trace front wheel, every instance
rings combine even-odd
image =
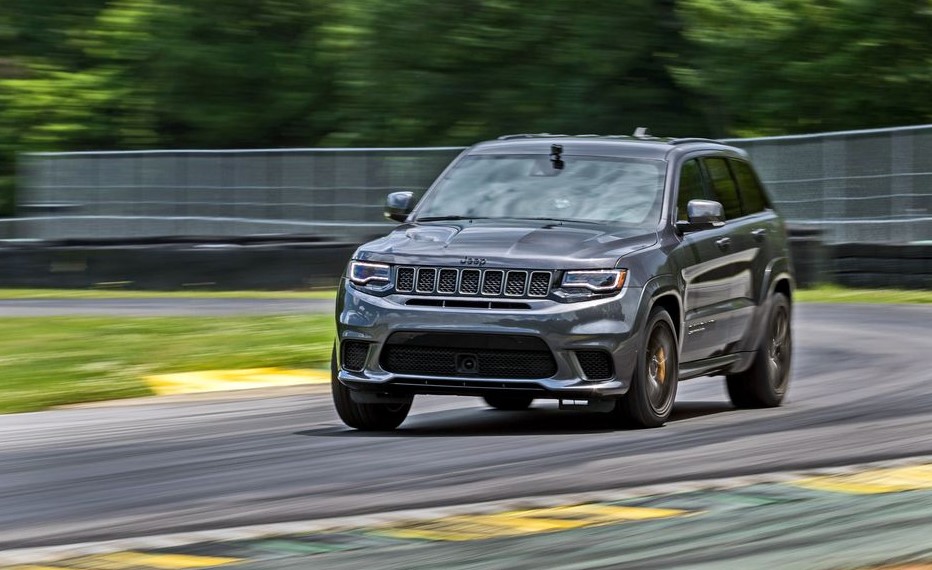
[[[351,395],[352,391],[340,382],[337,377],[336,346],[334,346],[331,362],[331,384],[333,401],[337,412],[342,421],[348,426],[363,431],[389,431],[398,427],[406,418],[413,402],[398,404],[365,404],[354,402]]]
[[[676,337],[673,322],[667,311],[661,308],[656,308],[650,313],[644,332],[644,349],[638,356],[638,360],[629,390],[618,402],[615,413],[620,415],[619,419],[621,423],[643,428],[661,427],[666,422],[672,411],[678,384],[678,355]]]
[[[790,302],[783,293],[777,293],[772,296],[767,325],[767,332],[757,350],[753,365],[746,371],[726,377],[728,393],[733,404],[739,408],[758,408],[775,407],[781,405],[788,387],[791,361],[792,343]]]

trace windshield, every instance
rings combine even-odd
[[[547,155],[475,155],[461,159],[425,197],[417,213],[417,220],[479,218],[548,219],[567,221],[605,222],[635,225],[657,225],[660,216],[665,169],[665,161],[614,157],[562,156],[562,164],[555,165]]]

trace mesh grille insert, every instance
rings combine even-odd
[[[501,293],[504,276],[504,272],[499,270],[486,270],[483,277],[482,294],[487,295],[497,295]]]
[[[460,292],[464,294],[476,294],[479,292],[480,276],[480,270],[464,270],[462,273]]]
[[[369,343],[351,340],[342,342],[342,367],[347,370],[355,371],[359,371],[364,368],[366,359],[368,355]]]
[[[416,291],[428,293],[433,292],[435,287],[436,273],[437,273],[436,269],[430,268],[420,268],[417,273],[417,282]]]
[[[439,273],[438,285],[437,286],[437,291],[441,293],[449,293],[451,294],[456,292],[457,271],[454,269],[441,269]]]
[[[520,296],[524,295],[526,285],[528,277],[527,273],[522,271],[509,271],[507,274],[505,290],[505,294],[508,296]]]
[[[530,283],[528,291],[528,296],[543,297],[548,294],[550,286],[551,274],[548,272],[536,271],[531,274]]]
[[[403,268],[399,268],[397,272],[396,286],[396,290],[400,292],[409,292],[414,290],[415,271],[414,268],[405,267]]]
[[[613,377],[613,364],[609,353],[601,350],[582,350],[576,352],[577,359],[587,379],[594,380],[609,379]]]

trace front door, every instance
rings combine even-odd
[[[682,167],[678,199],[680,219],[685,219],[685,206],[689,199],[710,198],[722,203],[725,210],[726,222],[722,227],[686,234],[677,248],[681,270],[680,280],[683,292],[685,333],[681,353],[681,362],[692,362],[735,352],[746,324],[753,312],[754,305],[752,300],[753,282],[752,266],[755,254],[737,231],[742,215],[741,205],[736,186],[724,158],[715,158],[689,161]]]

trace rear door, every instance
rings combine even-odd
[[[747,304],[752,307],[762,301],[765,295],[761,288],[766,286],[764,275],[768,265],[779,254],[774,245],[778,236],[782,233],[780,222],[769,201],[756,174],[749,163],[741,159],[729,158],[728,165],[738,186],[743,215],[735,227],[735,239],[741,242],[743,250],[748,252],[752,279]],[[751,338],[747,335],[751,320],[749,316],[748,320],[735,321],[737,338]]]

